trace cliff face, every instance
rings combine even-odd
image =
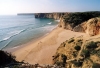
[[[99,42],[100,38],[90,39],[87,40],[82,37],[78,37],[76,38],[72,38],[68,40],[67,40],[60,45],[57,50],[55,55],[53,57],[54,64],[57,64],[59,67],[59,65],[64,67],[67,68],[98,68],[100,65],[100,57],[99,59],[100,55],[100,40]]]
[[[85,32],[91,36],[92,36],[100,34],[100,18],[93,18],[89,20],[88,20],[86,24],[86,28],[87,28]]]
[[[67,13],[36,13],[35,16],[35,18],[48,18],[59,19],[64,15]]]
[[[84,32],[91,36],[94,36],[100,34],[100,18],[96,17],[96,18],[89,19],[88,21],[84,22],[83,23],[78,25],[79,26],[74,27],[73,31],[80,32]]]

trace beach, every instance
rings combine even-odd
[[[60,44],[69,39],[73,37],[84,36],[86,36],[86,34],[84,33],[75,32],[61,28],[58,27],[56,28],[50,32],[50,33],[45,36],[44,36],[41,38],[35,41],[32,41],[28,43],[23,45],[24,46],[17,48],[14,52],[13,50],[12,54],[15,55],[17,60],[20,61],[24,60],[24,61],[29,63],[32,64],[37,64],[35,63],[44,64],[52,64],[53,62],[52,61],[52,57],[56,52],[57,48],[61,45]]]

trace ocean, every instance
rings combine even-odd
[[[7,49],[17,47],[32,40],[35,40],[45,35],[51,31],[57,26],[58,22],[58,20],[43,18],[44,19],[35,18],[34,15],[5,15],[3,16],[4,15],[0,16],[0,50],[5,49]]]

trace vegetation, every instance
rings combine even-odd
[[[58,66],[60,66],[64,67],[66,65],[62,62],[58,62],[60,61],[56,62],[57,67]]]
[[[78,51],[82,48],[81,47],[77,45],[78,46],[76,46],[73,48]]]
[[[62,54],[61,56],[64,64],[65,62],[66,64],[67,57],[66,56]]]
[[[69,39],[68,43],[74,42],[74,38],[70,38],[72,39]]]
[[[81,55],[85,58],[86,58],[90,57],[90,53],[89,50],[83,50]]]
[[[64,42],[60,44],[62,45],[59,47],[65,47],[66,44]]]
[[[70,13],[66,15],[64,15],[64,20],[67,24],[68,23],[73,27],[74,27],[82,23],[83,22],[95,17],[100,17],[100,12],[95,12],[97,11],[93,12],[82,12]]]
[[[82,65],[83,62],[77,61],[79,62],[74,62],[74,65],[77,67],[83,66]]]
[[[97,48],[97,43],[92,41],[88,43],[87,42],[86,48],[89,49],[93,49]]]
[[[11,54],[0,50],[0,66],[5,66],[9,64],[10,63],[14,63],[18,61],[15,60],[15,56],[12,56]]]
[[[100,68],[100,64],[96,63],[93,63],[93,64],[92,68]]]

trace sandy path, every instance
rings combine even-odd
[[[52,31],[51,33],[44,37],[40,39],[35,42],[30,42],[32,43],[26,44],[28,45],[24,47],[19,49],[12,53],[16,56],[18,57],[16,59],[20,61],[22,60],[26,60],[25,61],[30,63],[33,64],[37,63],[42,64],[52,64],[52,57],[55,53],[57,48],[59,47],[61,43],[67,40],[72,37],[78,37],[76,36],[87,35],[85,33],[81,33],[75,32],[68,30],[67,30],[60,28],[57,27],[57,28]]]

